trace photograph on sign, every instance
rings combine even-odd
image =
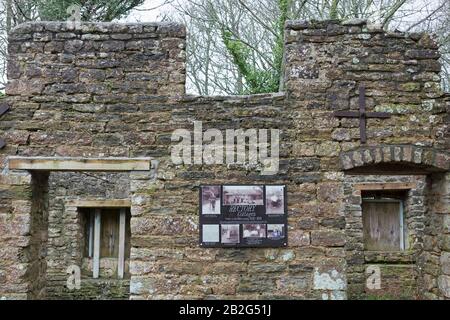
[[[284,238],[284,227],[286,227],[282,224],[268,224],[267,227],[267,237],[270,239],[280,239]]]
[[[220,186],[203,186],[202,189],[202,214],[206,215],[209,214],[220,214],[221,212],[220,208],[221,210]]]
[[[202,236],[203,242],[219,242],[219,225],[217,224],[213,224],[209,225],[205,224],[202,229]]]
[[[265,238],[266,236],[266,228],[265,224],[243,224],[243,238]]]
[[[233,224],[231,225],[221,225],[221,235],[222,243],[227,244],[236,244],[240,242],[240,239],[239,224]]]
[[[228,206],[233,205],[264,205],[263,192],[263,186],[223,186],[223,204]]]
[[[266,186],[266,214],[284,214],[285,210],[284,209],[284,186]]]

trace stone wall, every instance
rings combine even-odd
[[[12,110],[1,118],[0,134],[8,143],[0,154],[1,161],[9,155],[38,156],[129,157],[152,156],[160,163],[155,173],[142,172],[108,177],[112,184],[97,183],[91,178],[68,174],[50,174],[48,269],[49,288],[56,296],[65,273],[66,264],[76,260],[80,253],[69,242],[70,234],[61,236],[74,213],[64,213],[63,201],[67,198],[130,196],[132,202],[131,217],[130,299],[180,298],[242,298],[341,299],[347,297],[348,260],[347,209],[343,159],[353,167],[363,164],[415,163],[417,167],[443,171],[448,170],[447,98],[439,91],[439,70],[437,46],[428,35],[392,33],[371,29],[362,21],[345,22],[327,21],[323,22],[289,22],[286,26],[285,93],[234,97],[196,97],[184,95],[185,69],[185,29],[174,24],[82,24],[81,30],[68,30],[65,23],[26,23],[11,32],[8,95]],[[222,183],[282,183],[288,185],[289,247],[281,249],[203,249],[198,247],[198,189],[200,185]],[[264,176],[253,167],[210,165],[174,165],[170,158],[172,131],[180,128],[192,130],[194,120],[203,121],[203,129],[244,129],[251,128],[280,129],[280,171],[275,176]],[[367,125],[368,143],[363,147],[359,140],[359,124],[357,119],[336,119],[331,112],[338,110],[358,110],[358,85],[366,86],[367,109],[393,113],[389,120],[369,119]],[[0,280],[9,266],[0,266]],[[412,161],[412,152],[418,152],[419,162]]]
[[[358,85],[366,86],[366,111],[383,111],[391,113],[392,117],[388,119],[367,119],[367,148],[383,145],[411,145],[432,147],[446,151],[448,147],[447,119],[446,108],[449,102],[440,89],[440,66],[438,60],[439,55],[437,45],[428,34],[406,34],[399,32],[387,32],[367,26],[364,22],[356,20],[340,24],[331,22],[289,22],[286,28],[286,60],[285,85],[291,112],[295,126],[291,129],[295,135],[293,141],[298,156],[315,156],[321,158],[323,165],[321,169],[338,172],[338,163],[332,159],[340,153],[361,147],[359,140],[359,120],[344,118],[340,120],[332,116],[332,111],[345,110],[358,110]]]
[[[2,175],[0,187],[1,195],[1,210],[0,237],[2,245],[0,249],[0,297],[11,299],[40,299],[46,297],[46,254],[48,234],[48,186],[47,182],[48,174],[44,173],[25,174],[21,173],[12,173],[8,175]]]
[[[32,190],[31,217],[29,234],[30,236],[30,243],[22,253],[23,255],[28,256],[29,264],[27,267],[27,273],[25,276],[30,285],[29,290],[30,292],[29,299],[41,299],[46,297],[47,256],[48,228],[48,217],[49,213],[48,200],[48,173],[34,173],[32,176]]]
[[[181,26],[166,24],[125,25],[121,24],[83,24],[81,30],[68,30],[66,23],[27,23],[14,29],[9,39],[10,54],[8,72],[9,83],[6,90],[15,109],[2,119],[2,130],[9,144],[1,154],[80,156],[90,157],[99,156],[127,156],[158,152],[153,148],[159,128],[163,129],[167,118],[159,117],[158,109],[162,112],[170,110],[171,99],[184,93],[185,71],[184,45],[185,31]]]
[[[2,121],[9,145],[3,150],[2,160],[6,154],[80,156],[90,157],[142,155],[148,153],[159,153],[149,146],[155,143],[156,130],[150,126],[158,117],[157,111],[152,118],[147,118],[140,108],[148,108],[150,104],[164,104],[174,97],[184,94],[184,42],[185,32],[182,27],[170,24],[123,25],[119,24],[83,24],[82,30],[70,30],[65,23],[30,23],[16,28],[10,39],[10,50],[11,54],[8,72],[9,84],[6,92],[14,101],[14,110]],[[119,199],[128,197],[129,182],[127,175],[99,175],[95,178],[78,174],[52,174],[49,182],[51,186],[50,201],[47,285],[48,297],[67,297],[79,295],[64,289],[67,267],[72,264],[81,265],[79,211],[67,212],[64,204],[67,199]],[[127,282],[119,282],[125,285],[122,290],[129,291]],[[96,287],[94,281],[89,287]],[[121,290],[111,290],[112,294]],[[142,127],[136,128],[139,122]]]
[[[422,267],[421,272],[420,285],[422,289],[422,294],[424,298],[433,299],[450,299],[450,272],[449,267],[450,261],[449,257],[450,245],[449,227],[450,205],[449,173],[445,175],[433,175],[429,178],[433,183],[429,190],[428,196],[428,200],[430,204],[429,211],[429,218],[425,226],[424,233],[424,249],[420,256],[420,260]]]
[[[333,159],[340,154],[342,168],[349,169],[360,166],[379,166],[377,173],[385,173],[392,169],[405,173],[414,173],[414,166],[409,167],[408,162],[440,167],[439,162],[448,168],[449,156],[424,156],[431,151],[416,150],[414,146],[431,147],[435,150],[448,149],[448,119],[446,113],[448,101],[439,89],[439,70],[437,46],[428,34],[387,33],[355,20],[340,24],[317,22],[288,22],[286,34],[286,61],[285,84],[289,103],[298,124],[292,137],[294,154],[301,156],[319,157],[321,170],[328,171],[321,180],[329,180],[331,185],[339,185],[342,180],[339,171],[339,163]],[[349,296],[353,297],[364,290],[366,277],[365,267],[378,261],[379,257],[365,257],[362,250],[360,197],[351,186],[344,186],[345,193],[349,195],[346,202],[347,252]],[[359,120],[344,118],[340,120],[332,116],[332,112],[342,110],[358,110],[358,88],[361,84],[366,87],[366,107],[368,111],[382,111],[392,113],[391,119],[367,119],[367,146],[362,146],[359,141]],[[407,200],[410,209],[411,235],[417,237],[416,255],[420,251],[422,222],[413,220],[422,218],[425,213],[416,202],[424,199],[424,193],[417,195],[413,189]],[[393,273],[382,267],[382,289],[388,293],[390,288],[399,288],[397,280],[391,281],[383,275]],[[381,263],[407,264],[416,261],[414,257],[398,257]],[[369,175],[345,179],[345,181],[376,182]],[[416,296],[415,284],[410,291],[411,280],[404,280],[405,290],[410,292],[409,297]],[[394,175],[380,180],[400,182],[406,180]],[[412,272],[403,274],[411,279],[417,278],[417,270]],[[400,167],[380,166],[384,164],[399,163]],[[419,211],[417,218],[411,217]],[[406,295],[398,291],[398,296]]]
[[[70,290],[66,288],[67,275],[66,271],[69,266],[76,265],[83,269],[83,226],[81,222],[82,210],[70,205],[70,200],[125,199],[129,199],[129,173],[94,174],[78,173],[52,173],[49,178],[50,193],[49,198],[49,204],[50,208],[48,221],[49,239],[47,254],[47,298],[67,299],[74,298],[93,299],[97,295],[103,299],[110,298],[124,298],[125,293],[129,293],[129,280],[108,279],[104,281],[98,280],[89,280],[92,276],[92,270],[87,277],[83,274],[81,290]],[[101,272],[105,269],[101,263]],[[103,277],[103,271],[99,274]]]
[[[440,270],[438,280],[438,286],[440,290],[439,296],[442,298],[450,299],[450,187],[449,189],[450,181],[450,175],[448,174],[443,177],[441,175],[441,183],[442,183],[440,191],[438,193],[440,196],[439,204],[440,203],[439,209],[434,210],[436,213],[441,214],[443,222],[442,233],[439,237],[440,249],[441,249],[440,260]]]
[[[85,278],[81,279],[80,285],[80,289],[68,289],[64,284],[68,277],[63,277],[66,278],[59,283],[52,282],[50,290],[47,293],[46,299],[53,300],[53,299],[60,300],[129,300],[129,289],[130,287],[129,280],[106,279],[100,278],[99,279]]]
[[[430,187],[427,183],[426,176],[383,176],[351,175],[346,177],[344,184],[344,191],[346,207],[346,245],[348,292],[350,298],[358,299],[370,298],[391,299],[395,298],[408,299],[417,299],[418,292],[417,280],[419,276],[420,268],[418,264],[418,258],[423,248],[423,231],[427,213],[425,203],[427,194],[426,190]],[[366,251],[364,247],[362,209],[362,191],[357,189],[355,185],[365,183],[406,183],[415,183],[415,188],[403,190],[392,196],[402,199],[404,208],[405,250],[400,252]],[[374,266],[380,268],[380,289],[372,289],[367,286],[368,268]],[[388,192],[384,197],[390,197]]]

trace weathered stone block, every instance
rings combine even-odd
[[[293,246],[294,247],[298,246],[301,247],[310,245],[310,234],[311,233],[298,230],[293,230],[288,232],[288,240],[289,246]]]
[[[75,53],[80,51],[83,47],[84,43],[84,41],[80,40],[69,40],[71,41],[66,41],[64,44],[64,48],[65,52],[71,53]],[[54,48],[56,48],[55,46]]]
[[[440,248],[447,251],[450,251],[450,235],[442,235],[438,238],[440,238]]]
[[[406,57],[413,59],[438,59],[440,56],[439,52],[437,50],[417,49],[414,49],[406,51]]]
[[[445,214],[443,218],[443,224],[444,232],[450,234],[450,214]]]
[[[272,277],[258,276],[244,276],[240,278],[237,290],[238,293],[242,293],[263,292],[268,292],[272,288],[276,287],[275,281]]]
[[[441,255],[440,260],[442,272],[446,275],[450,275],[450,252],[442,252]]]
[[[329,157],[338,156],[340,149],[339,143],[335,142],[325,142],[323,143],[322,143],[317,146],[316,153],[319,156],[324,156]]]
[[[277,282],[277,287],[282,290],[292,292],[304,291],[309,287],[311,286],[311,276],[307,275],[303,276],[292,276],[284,277],[280,278]]]
[[[341,161],[343,169],[346,170],[352,169],[354,167],[353,164],[352,160],[348,155],[345,155],[341,156]]]
[[[438,284],[439,288],[442,293],[446,298],[450,298],[450,276],[444,275],[438,277]]]
[[[248,272],[257,274],[262,273],[271,273],[282,272],[286,270],[287,266],[282,264],[276,263],[251,263],[248,268]]]
[[[300,156],[298,157],[307,156],[313,156],[315,155],[315,151],[316,145],[314,142],[295,142],[293,146],[293,152],[295,156]]]
[[[358,167],[363,165],[364,163],[363,157],[361,153],[359,152],[354,152],[353,151],[352,156],[354,167]]]
[[[317,187],[317,197],[319,201],[328,202],[335,202],[343,198],[343,192],[341,184],[332,182],[331,183],[325,182],[327,183],[319,183]]]
[[[333,131],[332,136],[333,139],[339,141],[350,141],[351,139],[350,130],[346,128],[338,128]]]
[[[311,245],[316,246],[337,247],[344,246],[345,244],[345,235],[343,232],[337,231],[327,231],[323,230],[325,231],[312,231],[311,234]]]
[[[326,272],[321,272],[317,267],[314,272],[314,276],[313,281],[315,290],[346,290],[346,280],[344,275],[336,270],[332,269]]]
[[[123,51],[125,47],[125,45],[123,41],[113,40],[108,40],[110,41],[106,41],[102,42],[101,46],[101,50],[105,52],[116,52]]]

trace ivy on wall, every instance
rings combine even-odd
[[[252,63],[252,49],[239,39],[236,39],[231,31],[226,28],[222,29],[222,39],[229,54],[232,56],[233,60],[246,82],[246,86],[240,94],[250,94],[276,92],[279,90],[282,68],[284,44],[284,27],[285,23],[288,18],[289,0],[278,0],[278,6],[280,13],[278,20],[275,23],[276,38],[272,50],[273,68],[262,69]]]

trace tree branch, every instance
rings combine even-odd
[[[253,17],[256,21],[268,31],[272,33],[276,38],[277,36],[276,32],[262,21],[242,0],[238,0],[238,1]]]

